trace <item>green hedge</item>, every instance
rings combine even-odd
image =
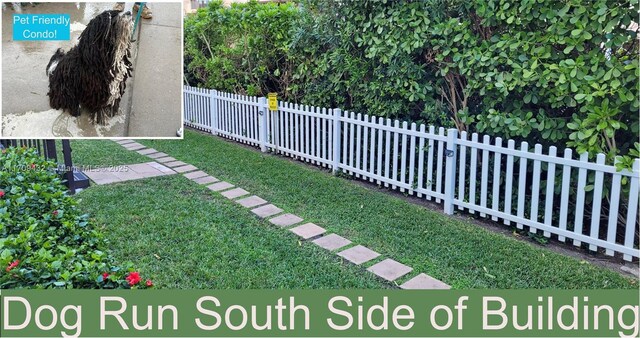
[[[107,243],[86,214],[82,214],[78,208],[76,199],[67,194],[67,190],[56,171],[56,164],[41,157],[33,148],[4,148],[0,157],[0,288],[146,288],[153,285],[150,280],[142,280],[140,275],[129,262],[123,266],[116,264],[116,260],[109,254]]]
[[[189,84],[255,96],[277,91],[285,100],[326,107],[336,107],[374,115],[424,122],[544,145],[564,145],[590,154],[605,153],[611,162],[616,155],[626,155],[620,166],[629,167],[640,150],[638,112],[639,47],[637,26],[631,22],[638,17],[638,0],[542,0],[532,1],[510,0],[393,0],[331,1],[302,0],[294,4],[236,4],[226,9],[218,0],[185,20],[185,60]]]

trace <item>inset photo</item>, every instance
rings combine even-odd
[[[1,136],[5,138],[110,138],[125,137],[182,138],[182,2],[176,2],[20,2],[2,2],[2,95]]]

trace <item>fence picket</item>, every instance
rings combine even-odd
[[[431,193],[433,190],[433,169],[434,147],[434,142],[433,138],[429,138],[429,144],[427,164],[427,191]],[[434,136],[435,132],[435,126],[429,126],[429,134]],[[427,194],[427,200],[431,200],[433,194]]]
[[[602,193],[604,186],[604,173],[601,171],[595,171],[595,179],[593,187],[593,191],[592,210],[591,216],[590,237],[595,238],[599,238],[600,220],[601,213]],[[605,164],[605,155],[600,153],[596,157],[596,164]],[[589,246],[589,250],[596,251],[599,247],[591,243]]]
[[[390,158],[391,142],[391,132],[388,128],[386,132],[385,147],[385,164],[384,177],[389,178],[391,178],[390,169],[390,164],[391,156]],[[386,124],[387,126],[391,126],[391,120],[387,118],[386,120]],[[386,181],[383,186],[388,187],[389,185]]]
[[[400,129],[400,124],[398,120],[394,120],[394,132],[393,142],[392,163],[392,180],[394,183],[398,181],[397,177],[399,169],[398,164],[400,136],[399,127]],[[396,185],[392,183],[392,189],[396,189]]]
[[[400,180],[402,184],[406,183],[406,175],[407,145],[407,134],[403,132],[401,141],[402,143],[401,147],[400,166]],[[408,124],[405,120],[402,124],[402,130],[404,131],[408,129]],[[404,187],[401,187],[399,191],[403,192],[405,191]]]
[[[321,120],[318,116],[314,116],[312,120],[312,140],[315,140],[315,142],[312,142],[312,155],[318,158],[322,158],[320,150],[321,143],[320,138],[320,132]],[[319,107],[314,107],[313,112],[320,115],[321,112]],[[313,164],[319,165],[323,162],[314,161]]]
[[[549,163],[547,170],[547,183],[545,197],[546,199],[544,208],[545,212],[544,223],[545,225],[552,226],[552,216],[554,195],[555,179],[555,163]],[[554,145],[549,148],[549,156],[556,157],[557,153],[557,149]],[[544,231],[543,234],[546,237],[550,237],[550,231]]]
[[[322,158],[328,160],[330,159],[328,151],[329,146],[331,143],[331,132],[328,127],[329,121],[326,108],[322,108],[322,113],[324,116],[322,120],[323,127],[322,138],[323,145],[322,146]]]
[[[505,187],[505,193],[504,212],[511,215],[512,209],[512,200],[513,176],[514,156],[510,154],[507,157],[507,165],[505,179],[506,184]],[[515,141],[509,139],[507,143],[507,148],[511,150],[515,149]],[[510,221],[504,218],[503,223],[509,226]]]
[[[371,126],[368,130],[367,134],[370,134],[370,142],[369,157],[370,155],[369,162],[369,167],[368,172],[372,174],[376,173],[375,164],[375,155],[376,133],[376,129],[372,127]],[[374,182],[374,180],[373,175],[369,175],[369,180],[370,182]],[[375,124],[375,117],[371,115],[371,122]]]
[[[343,153],[342,157],[343,157],[342,163],[346,166],[350,164],[351,159],[349,155],[349,145],[350,145],[348,136],[351,134],[352,130],[353,124],[348,121],[349,113],[347,110],[343,114],[345,121],[343,125]],[[347,173],[351,173],[351,170],[342,170]],[[353,151],[350,152],[353,153]]]
[[[464,145],[460,145],[459,159],[460,163],[459,167],[458,188],[458,198],[461,202],[465,200],[466,166],[466,151],[467,147]],[[467,132],[463,130],[460,134],[460,140],[467,140]],[[460,203],[458,206],[459,211],[465,209]]]
[[[444,179],[443,174],[444,147],[444,142],[441,140],[439,140],[438,143],[437,161],[436,176],[436,193],[442,193],[442,183]],[[439,130],[438,135],[444,137],[445,133],[445,128],[441,127],[437,130]],[[437,197],[435,202],[440,203],[441,199]]]
[[[361,159],[361,144],[362,130],[361,132],[362,127],[359,123],[356,127],[355,125],[356,131],[356,135],[357,135],[355,139],[356,145],[355,162],[354,167],[357,169],[361,169],[360,163]],[[362,116],[359,112],[356,117],[357,120],[360,121],[362,120]],[[357,179],[358,178],[360,177],[360,174],[356,173],[355,175]],[[351,155],[352,159],[355,156]]]
[[[424,146],[425,142],[425,138],[421,136],[419,137],[418,154],[418,161],[417,182],[417,186],[418,190],[417,197],[423,197],[421,192],[424,187],[423,185],[424,169],[424,157],[425,151]],[[420,128],[420,134],[423,135],[425,134],[425,125],[421,123]]]
[[[477,176],[477,171],[478,163],[477,158],[478,148],[473,146],[471,150],[470,171],[469,198],[469,203],[473,205],[476,203],[476,198],[477,182],[476,184]],[[478,134],[473,132],[472,137],[472,141],[474,144],[478,142]],[[476,212],[473,210],[468,210],[472,215]]]
[[[570,195],[569,186],[571,178],[571,171],[572,167],[569,165],[564,165],[563,168],[562,178],[562,183],[561,200],[560,209],[559,228],[562,230],[566,230],[567,228],[568,204]],[[564,154],[564,159],[572,159],[572,149],[565,149]],[[558,237],[559,241],[565,242],[565,237],[560,235]]]
[[[587,170],[581,167],[578,172],[579,172],[577,189],[576,206],[576,211],[574,225],[574,232],[582,235],[583,221],[583,216],[585,196],[585,191],[587,175]],[[584,162],[588,162],[588,152],[584,152],[580,157],[580,161]],[[578,240],[574,239],[574,246],[580,246],[582,242]]]
[[[635,231],[637,227],[636,224],[637,221],[638,203],[640,180],[638,176],[638,172],[640,169],[640,159],[635,159],[632,168],[632,175],[630,179],[630,185],[629,200],[626,221],[626,228],[624,240],[624,246],[626,247],[633,248],[634,242]],[[627,261],[632,261],[632,256],[628,254],[624,254],[623,259]]]
[[[501,168],[500,170],[501,162],[501,155],[499,152],[495,152],[494,155],[493,179],[492,198],[492,210],[499,210],[499,196],[500,178]],[[495,140],[495,146],[502,148],[502,140],[499,136]],[[492,215],[492,220],[496,221],[498,220],[497,216]]]
[[[363,126],[363,132],[362,130],[363,135],[362,148],[362,165],[361,169],[366,172],[370,172],[369,168],[368,167],[368,160],[369,152],[368,154],[369,132],[369,127]],[[369,122],[369,115],[364,114],[364,122],[367,123]],[[365,175],[362,179],[366,179]],[[358,160],[358,163],[360,163],[360,160]],[[360,137],[357,138],[360,139]],[[360,129],[359,132],[360,134]]]
[[[532,185],[531,207],[530,210],[530,219],[535,222],[539,221],[538,220],[538,213],[539,209],[538,206],[540,190],[540,182],[541,162],[538,160],[534,160],[533,168]],[[534,146],[534,154],[542,154],[542,147],[539,143]],[[536,233],[537,229],[531,225],[529,231],[532,233]]]
[[[614,244],[616,243],[616,239],[617,225],[619,205],[620,200],[621,184],[621,179],[622,175],[618,174],[614,174],[612,180],[610,194],[610,203],[608,219],[607,232],[607,242]],[[605,251],[606,255],[613,256],[615,252],[611,249],[606,249]],[[620,162],[620,158],[616,156],[615,160],[614,165]]]
[[[482,157],[481,182],[480,203],[481,207],[486,207],[487,203],[488,193],[487,188],[488,190],[488,179],[489,155],[489,151],[487,147],[490,143],[490,138],[487,134],[483,138],[483,144]],[[486,213],[480,212],[480,217],[486,217]]]
[[[409,194],[413,195],[414,191],[415,184],[414,177],[415,165],[416,141],[416,137],[414,134],[416,130],[416,124],[412,122],[411,127],[412,134],[410,141],[410,152],[409,169],[408,167],[409,173],[409,179],[408,183],[409,183],[411,187],[409,191]]]
[[[377,158],[377,175],[380,177],[384,176],[383,175],[383,169],[382,165],[383,153],[382,151],[383,147],[383,136],[384,136],[382,128],[378,128],[378,144],[377,149],[378,147]],[[384,125],[384,119],[381,117],[379,117],[378,122],[379,125]],[[377,184],[380,185],[382,181],[378,180],[377,179]]]
[[[526,179],[527,165],[527,160],[524,156],[519,158],[520,163],[519,170],[518,198],[517,213],[518,218],[524,218],[525,200]],[[528,142],[521,142],[521,152],[528,152]],[[523,229],[523,223],[516,223],[517,229]]]

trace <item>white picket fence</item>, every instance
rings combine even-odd
[[[576,246],[586,243],[592,252],[602,248],[610,257],[619,252],[627,262],[640,255],[638,248],[638,207],[640,160],[636,159],[632,170],[617,171],[615,166],[605,164],[605,155],[598,153],[595,163],[589,162],[587,153],[575,158],[572,149],[565,149],[561,157],[553,146],[545,151],[537,143],[531,152],[526,141],[517,146],[514,141],[475,134],[460,133],[455,129],[438,128],[331,109],[278,102],[278,111],[269,111],[266,99],[184,86],[184,125],[240,142],[260,147],[263,152],[270,151],[289,156],[382,185],[443,204],[445,213],[453,214],[455,206],[462,210],[508,224],[515,223],[518,228],[528,227],[530,231],[550,238],[553,233],[562,242],[569,240]],[[622,178],[630,181],[623,190]],[[532,174],[528,174],[528,167],[532,165]],[[573,215],[568,209],[575,208]]]

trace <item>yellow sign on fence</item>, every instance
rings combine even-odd
[[[278,110],[277,97],[277,93],[268,93],[268,102],[269,110],[273,111],[277,111]]]

